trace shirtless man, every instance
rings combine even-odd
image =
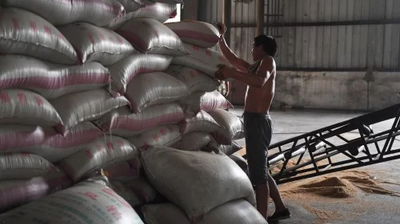
[[[230,78],[242,82],[248,86],[245,97],[244,123],[245,127],[245,137],[250,179],[255,187],[257,206],[259,212],[270,221],[275,221],[291,217],[290,213],[286,206],[284,205],[275,181],[269,174],[267,163],[268,147],[270,143],[272,135],[272,124],[269,111],[274,96],[275,88],[276,66],[274,59],[275,54],[277,50],[277,45],[274,39],[265,35],[257,36],[254,40],[252,51],[252,56],[255,63],[251,65],[247,62],[237,57],[228,46],[224,38],[226,28],[224,24],[220,23],[216,26],[218,26],[222,35],[219,44],[221,50],[223,54],[232,67],[222,66],[216,75],[218,79],[224,80]],[[275,213],[271,216],[267,218],[268,212],[269,194],[275,203]]]

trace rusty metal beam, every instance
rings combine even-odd
[[[226,25],[227,29],[225,36],[226,41],[228,44],[228,45],[232,44],[230,42],[231,37],[230,39],[231,24],[231,16],[232,0],[223,0],[223,13],[222,17],[223,21],[222,22]]]
[[[264,33],[264,20],[265,14],[264,10],[265,2],[264,0],[257,0],[257,31],[257,35],[260,35]]]
[[[385,25],[396,24],[400,24],[400,19],[384,19],[380,20],[364,20],[348,21],[344,21],[322,22],[305,22],[283,23],[268,23],[264,24],[264,27],[297,27],[318,26],[337,26],[358,25]],[[253,24],[233,24],[230,26],[235,27],[257,27],[258,29],[258,24],[257,24],[251,23]]]

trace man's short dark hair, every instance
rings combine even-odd
[[[272,57],[275,57],[276,52],[278,47],[276,42],[274,38],[273,37],[263,34],[254,38],[254,44],[255,46],[259,46],[262,45],[265,52]]]

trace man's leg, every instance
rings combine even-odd
[[[268,180],[267,157],[267,145],[264,140],[264,131],[262,126],[264,122],[263,115],[245,112],[244,115],[245,137],[248,164],[250,180],[255,186],[256,199],[257,205],[257,209],[264,218],[267,218],[268,213],[269,191]]]
[[[282,198],[279,191],[276,183],[274,179],[268,173],[268,181],[270,197],[271,197],[275,205],[275,212],[281,212],[287,209],[283,202]]]
[[[257,185],[255,191],[256,189],[256,197],[257,205],[257,209],[264,218],[267,218],[268,214],[269,196],[269,184],[265,184],[267,185]]]

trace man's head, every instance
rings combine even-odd
[[[274,38],[273,37],[263,34],[254,38],[253,46],[252,51],[253,60],[255,61],[259,60],[265,56],[268,55],[272,57],[274,57],[277,51],[278,46]]]

